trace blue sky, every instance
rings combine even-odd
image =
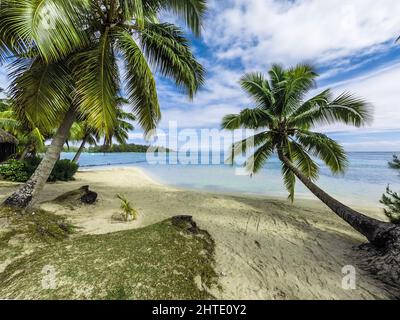
[[[347,90],[364,98],[373,104],[375,117],[371,126],[360,129],[338,126],[316,128],[327,133],[342,143],[347,150],[358,151],[372,150],[395,151],[400,150],[400,106],[398,105],[400,72],[400,44],[395,44],[395,40],[400,34],[400,23],[398,19],[400,11],[400,1],[396,0],[323,0],[278,0],[210,0],[210,9],[204,25],[203,39],[193,41],[195,52],[208,71],[206,85],[191,104],[166,82],[159,82],[160,98],[163,109],[163,118],[160,128],[166,128],[170,120],[177,121],[179,127],[218,128],[222,116],[228,113],[235,113],[252,104],[238,86],[238,81],[243,72],[256,71],[266,72],[272,63],[279,63],[288,66],[304,62],[315,64],[320,74],[318,91],[331,86],[337,94]]]
[[[244,72],[255,71],[266,72],[272,63],[280,63],[289,66],[303,62],[314,63],[320,74],[318,91],[331,86],[335,92],[350,91],[370,101],[374,106],[375,120],[369,127],[357,129],[340,126],[321,127],[315,129],[325,132],[342,143],[347,150],[356,151],[376,150],[389,151],[400,151],[400,107],[398,102],[400,95],[400,44],[394,44],[395,40],[400,34],[400,1],[395,0],[238,0],[209,0],[209,11],[205,20],[202,39],[193,39],[193,47],[196,55],[207,69],[207,83],[191,102],[168,81],[158,78],[158,92],[163,114],[160,129],[167,129],[169,121],[177,121],[179,128],[218,128],[222,117],[226,114],[239,112],[242,108],[251,106],[251,103],[238,85],[238,80]],[[130,142],[143,143],[142,133],[139,128],[130,134]],[[0,86],[5,86],[6,79],[4,70],[0,70]]]

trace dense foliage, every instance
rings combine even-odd
[[[7,163],[0,166],[0,177],[5,180],[9,181],[18,182],[26,182],[31,176],[35,171],[39,164],[42,158],[35,157],[23,161],[11,160]],[[56,163],[48,179],[49,182],[62,181],[68,181],[72,180],[79,167],[76,163],[74,163],[69,160],[60,160],[56,162]]]
[[[150,146],[146,145],[130,144],[113,144],[110,146],[103,145],[99,146],[94,146],[87,148],[86,148],[85,152],[94,153],[117,153],[121,152],[123,153],[127,152],[140,153],[145,153],[149,150]],[[77,152],[79,147],[75,147],[71,146],[72,147],[66,147],[64,148],[64,152]],[[155,147],[158,152],[167,152],[171,151],[167,148],[161,147]]]
[[[397,192],[392,191],[388,185],[385,195],[384,193],[380,202],[386,206],[385,210],[384,211],[386,215],[392,223],[399,224],[400,224],[400,194]],[[393,161],[389,163],[389,167],[393,169],[400,170],[400,160],[397,156],[393,156]]]

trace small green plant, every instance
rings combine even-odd
[[[116,194],[117,198],[121,201],[121,203],[120,207],[122,211],[122,215],[125,221],[129,221],[129,218],[133,219],[131,220],[135,220],[137,219],[138,213],[135,208],[132,207],[130,203],[126,198],[126,197],[120,194]]]

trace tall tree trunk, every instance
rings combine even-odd
[[[25,159],[27,155],[30,151],[31,150],[31,146],[29,145],[27,146],[26,146],[18,159],[20,161],[26,160]]]
[[[283,162],[310,191],[333,211],[340,217],[353,227],[356,230],[362,234],[373,244],[379,247],[385,245],[388,232],[396,228],[396,225],[374,219],[354,210],[335,199],[328,194],[316,185],[307,177],[280,151],[278,151],[279,158]]]
[[[26,208],[32,206],[37,199],[37,194],[42,190],[58,159],[62,150],[64,144],[67,138],[75,118],[75,112],[73,107],[65,114],[63,121],[53,138],[52,142],[37,169],[28,181],[8,198],[4,202],[5,205],[21,208]]]
[[[86,142],[88,138],[88,135],[85,135],[79,148],[74,157],[72,161],[73,162],[77,163],[84,149]]]

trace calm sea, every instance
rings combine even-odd
[[[247,194],[253,194],[283,197],[287,196],[281,178],[279,161],[275,156],[270,160],[260,173],[252,177],[239,175],[235,167],[224,164],[223,156],[219,160],[214,158],[214,164],[207,165],[201,164],[182,164],[180,160],[177,164],[156,164],[148,162],[144,153],[115,153],[107,154],[97,153],[93,154],[83,153],[79,162],[81,170],[91,170],[122,166],[132,166],[141,168],[152,178],[165,184],[177,187],[201,190]],[[318,184],[327,191],[341,200],[351,204],[379,206],[379,199],[389,183],[393,189],[400,190],[400,177],[397,172],[389,168],[387,164],[391,159],[393,153],[387,152],[354,152],[348,154],[349,166],[345,174],[341,176],[333,176],[322,164],[320,177]],[[298,197],[308,198],[313,196],[301,184],[297,182],[296,193]],[[72,159],[74,153],[63,153],[62,158]],[[172,163],[174,163],[176,154],[172,154]],[[185,155],[180,155],[178,159],[183,160]]]

